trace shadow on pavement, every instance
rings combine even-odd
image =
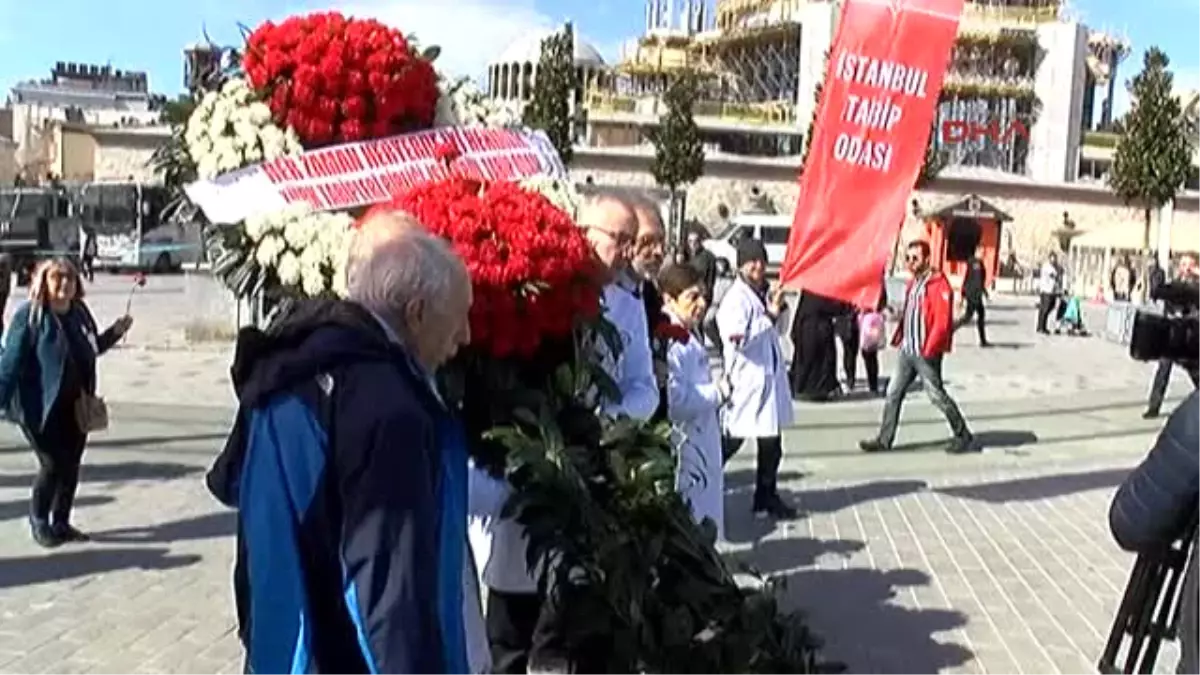
[[[898,497],[925,489],[927,485],[926,481],[912,480],[896,480],[892,481],[878,481],[849,486],[798,491],[794,490],[780,489],[780,494],[800,511],[800,518],[812,513],[835,513],[871,501]],[[753,487],[725,491],[725,508],[726,538],[730,543],[759,542],[776,528],[776,523],[769,519],[763,520],[754,518],[751,511]]]
[[[1140,413],[1145,407],[1145,398],[1131,401],[1119,401],[1077,406],[1026,408],[1017,411],[987,412],[967,411],[968,421],[973,423],[984,420],[1023,419],[1034,417],[1056,417],[1066,415],[1080,415],[1099,412],[1111,412],[1126,408],[1137,409],[1137,414],[1130,414],[1130,421],[1141,421]],[[877,420],[869,422],[857,420],[838,420],[827,422],[805,422],[792,425],[788,430],[822,430],[851,429],[878,424]],[[943,418],[935,411],[921,411],[926,414],[903,417],[902,425],[931,424],[944,422]],[[1169,396],[1166,406],[1178,405],[1182,398]]]
[[[167,481],[182,478],[202,471],[201,467],[172,463],[146,462],[124,462],[88,465],[86,455],[80,478],[81,483],[100,483],[142,480],[160,480]],[[7,475],[0,475],[0,488],[28,487],[32,482],[33,474]]]
[[[229,436],[228,431],[218,433],[198,433],[168,436],[153,436],[121,438],[108,438],[96,440],[89,440],[88,446],[95,448],[119,448],[182,442],[216,440],[223,440]]]
[[[994,430],[981,430],[974,433],[975,445],[981,449],[996,448],[1008,448],[1036,444],[1040,438],[1036,433],[1025,430],[1009,430],[998,429]]]
[[[727,470],[724,475],[726,491],[753,487],[755,479],[755,467],[747,467],[733,470]],[[778,481],[782,483],[804,479],[808,474],[802,471],[792,470],[781,470],[778,475]]]
[[[12,501],[0,502],[0,521],[27,517],[29,513],[29,499],[23,499]],[[76,498],[74,505],[74,510],[115,502],[115,497],[107,495],[84,495]]]
[[[759,540],[749,550],[734,552],[727,555],[727,559],[733,564],[747,567],[759,575],[774,575],[814,565],[820,557],[827,555],[837,555],[845,558],[865,547],[864,542],[848,540],[823,540],[811,538],[789,538]]]
[[[152,445],[215,440],[223,440],[228,436],[228,432],[216,432],[212,433],[198,433],[175,435],[167,435],[136,437],[118,437],[95,439],[89,439],[88,448],[121,449]],[[27,443],[14,445],[0,446],[0,453],[32,452]]]
[[[168,555],[168,548],[93,548],[85,550],[14,558],[0,558],[0,589],[51,582],[81,577],[97,573],[133,568],[147,570],[166,570],[192,565],[202,560],[200,555]]]
[[[121,529],[92,533],[93,541],[111,543],[167,543],[233,536],[236,530],[236,521],[234,511],[213,513],[191,518],[145,527]]]
[[[1078,473],[1050,475],[963,486],[940,488],[934,491],[944,495],[995,503],[1038,500],[1068,495],[1081,492],[1115,487],[1121,483],[1129,473],[1130,469],[1122,468]]]
[[[894,602],[898,588],[929,585],[931,578],[925,572],[911,569],[884,571],[869,569],[805,570],[775,577],[785,583],[784,605],[805,612],[810,619],[814,631],[827,642],[826,652],[828,657],[847,663],[849,673],[935,673],[970,662],[975,655],[963,645],[933,639],[935,634],[960,628],[968,622],[965,614],[950,609],[917,609],[904,607]]]

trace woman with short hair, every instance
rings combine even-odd
[[[722,381],[714,381],[700,329],[706,311],[705,290],[700,272],[687,264],[667,266],[658,275],[658,287],[664,301],[664,311],[672,327],[667,350],[667,415],[672,424],[672,436],[677,449],[677,487],[698,523],[710,518],[715,526],[718,539],[724,536],[723,507],[723,465],[720,424],[718,412],[728,397],[729,389]]]
[[[71,525],[70,517],[79,478],[80,465],[89,432],[107,425],[107,414],[96,394],[96,359],[119,341],[128,332],[133,320],[128,314],[116,320],[105,332],[99,332],[92,314],[84,302],[79,270],[67,258],[55,258],[42,263],[31,276],[29,300],[16,310],[7,333],[0,363],[0,407],[20,426],[35,452],[39,467],[32,489],[30,512],[31,534],[39,545],[49,548],[67,542],[87,540],[87,536]]]

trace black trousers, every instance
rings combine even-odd
[[[1174,364],[1170,359],[1161,359],[1156,370],[1149,395],[1147,412],[1151,414],[1156,415],[1160,413]],[[1200,380],[1196,370],[1184,368],[1192,382],[1194,387],[1200,388]]]
[[[80,430],[74,415],[74,402],[76,397],[62,395],[47,419],[44,429],[40,431],[25,430],[25,434],[35,453],[39,466],[32,488],[30,516],[34,522],[65,526],[69,524],[78,485],[82,457],[88,436]]]
[[[857,363],[860,352],[864,365],[869,389],[873,392],[878,392],[879,386],[879,364],[877,351],[861,351],[861,338],[857,315],[837,317],[834,321],[834,330],[842,345],[843,369],[848,391],[854,389],[856,383]]]
[[[970,323],[972,318],[976,319],[979,344],[983,345],[987,343],[985,323],[986,325],[986,310],[982,298],[969,298],[965,300],[965,307],[963,315],[956,323],[955,330]],[[1044,321],[1043,323],[1038,326],[1044,325]]]
[[[1058,299],[1058,295],[1042,293],[1039,297],[1039,302],[1036,329],[1040,333],[1048,333],[1047,322],[1051,313],[1055,309]]]
[[[564,606],[538,593],[509,593],[488,589],[485,623],[493,663],[491,673],[525,674],[531,668],[538,672],[569,672],[592,673],[605,671],[604,646],[585,645],[578,646],[569,653],[559,628],[566,617]]]
[[[755,508],[761,505],[765,505],[767,500],[777,495],[778,473],[782,458],[782,441],[780,436],[753,439],[756,446],[756,462],[755,489],[753,501]],[[727,436],[722,439],[724,461],[726,462],[735,455],[747,439]]]
[[[94,256],[90,255],[82,255],[80,261],[81,271],[81,275],[89,281],[89,282],[94,281]]]

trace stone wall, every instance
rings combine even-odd
[[[0,138],[0,185],[12,185],[16,175],[17,169],[15,153],[17,148],[16,144],[5,138]]]
[[[147,165],[155,149],[162,141],[153,137],[115,136],[97,136],[94,159],[94,180],[133,180],[143,182],[153,182],[157,178]]]
[[[1143,225],[1141,213],[1125,206],[1102,186],[1083,184],[1036,184],[958,177],[937,179],[928,189],[914,192],[913,196],[924,210],[934,210],[974,192],[1013,217],[1013,221],[1006,224],[1002,250],[1012,248],[1021,260],[1036,260],[1058,246],[1054,231],[1062,225],[1065,210],[1081,232],[1127,225],[1141,233]],[[688,217],[697,219],[716,233],[725,225],[717,211],[721,204],[734,214],[748,205],[750,189],[756,186],[780,214],[794,212],[798,198],[797,167],[761,160],[714,158],[706,162],[706,174],[688,190]],[[578,182],[590,179],[594,184],[649,188],[656,186],[649,172],[649,156],[577,152],[570,172]],[[1174,228],[1200,228],[1200,199],[1193,193],[1178,200],[1174,219]],[[922,223],[909,212],[904,227],[904,238],[914,238],[921,232]]]

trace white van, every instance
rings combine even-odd
[[[732,218],[729,226],[716,237],[705,242],[705,247],[717,257],[718,261],[724,260],[731,271],[736,266],[736,244],[741,238],[749,236],[761,240],[766,248],[769,269],[776,270],[781,266],[785,255],[788,238],[793,220],[793,215],[765,214],[738,214]]]

